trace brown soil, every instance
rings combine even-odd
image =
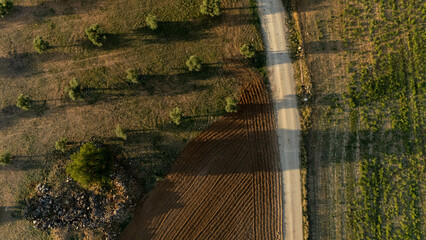
[[[248,86],[242,95],[238,113],[230,114],[216,122],[202,133],[187,146],[167,177],[157,185],[136,211],[133,219],[124,231],[120,239],[252,239],[256,238],[269,239],[280,239],[282,228],[282,199],[281,176],[277,151],[274,117],[267,91],[260,81],[256,81]]]

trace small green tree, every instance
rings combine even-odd
[[[252,58],[255,54],[255,50],[253,46],[254,45],[248,44],[250,43],[247,43],[243,44],[240,48],[240,52],[244,57],[248,58]]]
[[[10,0],[0,0],[0,15],[2,18],[11,10],[13,6],[13,2]]]
[[[141,74],[140,70],[138,69],[130,68],[132,69],[127,69],[126,72],[127,74],[126,79],[131,82],[134,83],[139,83],[142,75]]]
[[[125,130],[119,125],[117,125],[115,131],[116,136],[123,139],[123,140],[127,140],[127,135],[126,130]]]
[[[232,113],[237,112],[238,108],[237,101],[234,97],[228,97],[227,99],[226,97],[226,102],[225,111],[229,113]]]
[[[22,94],[18,97],[16,106],[20,108],[25,110],[29,110],[29,109],[31,106],[31,101],[29,97],[29,96]]]
[[[200,58],[194,55],[193,54],[186,62],[186,66],[188,67],[189,71],[197,71],[197,72],[201,71],[203,62],[202,61]]]
[[[220,0],[203,0],[203,2],[201,6],[200,7],[200,12],[205,15],[210,15],[211,17],[218,16],[221,14],[221,10],[220,6],[221,6]]]
[[[182,118],[183,114],[182,110],[178,107],[175,107],[169,114],[169,115],[171,119],[176,125],[180,125]]]
[[[107,37],[104,31],[100,26],[99,24],[94,24],[90,26],[91,27],[85,29],[85,32],[89,39],[94,45],[98,46],[102,46]]]
[[[90,142],[85,144],[81,147],[79,151],[71,155],[71,161],[66,167],[66,173],[72,177],[78,184],[85,188],[89,188],[93,186],[97,186],[108,185],[110,178],[110,174],[112,167],[112,160],[111,153],[107,149],[103,148],[99,148],[95,147],[94,143]]]
[[[158,27],[157,17],[156,16],[152,14],[148,14],[145,20],[148,27],[152,30],[156,30]]]
[[[55,149],[59,151],[64,152],[67,150],[67,142],[68,144],[67,138],[63,138],[59,139],[59,140],[55,142]]]
[[[39,53],[41,53],[48,49],[49,45],[50,44],[46,41],[45,41],[40,37],[36,37],[33,41],[33,46],[35,50]]]
[[[5,165],[10,163],[11,161],[11,153],[8,151],[5,152],[1,154],[0,155],[0,165]]]
[[[78,79],[77,78],[73,78],[70,82],[69,85],[66,86],[65,91],[68,93],[69,97],[74,101],[83,99],[82,98],[82,88],[80,83]]]

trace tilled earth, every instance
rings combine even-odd
[[[190,143],[184,150],[167,177],[155,187],[144,202],[137,209],[132,220],[122,234],[120,239],[253,239],[257,238],[266,239],[282,239],[282,187],[277,148],[274,117],[267,91],[260,81],[255,81],[248,86],[241,97],[240,108],[237,113],[228,115],[212,125]]]

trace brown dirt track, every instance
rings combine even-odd
[[[282,239],[282,190],[275,130],[275,122],[269,97],[266,89],[260,81],[256,81],[248,86],[242,95],[238,113],[228,115],[213,124],[196,138],[185,148],[168,176],[155,187],[141,206],[136,211],[133,219],[121,235],[121,239]]]

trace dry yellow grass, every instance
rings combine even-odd
[[[30,190],[45,174],[55,161],[52,153],[55,141],[66,136],[70,142],[89,141],[92,137],[114,143],[114,129],[117,123],[130,130],[127,142],[123,147],[126,157],[134,161],[136,172],[148,190],[167,170],[184,145],[223,111],[226,96],[238,96],[240,83],[225,65],[232,64],[232,59],[241,58],[237,53],[242,42],[252,42],[261,49],[261,38],[254,25],[237,19],[251,19],[247,1],[223,1],[224,13],[233,25],[226,25],[222,18],[209,20],[199,14],[200,0],[159,1],[119,0],[63,1],[17,0],[13,11],[0,21],[1,36],[0,59],[0,151],[9,150],[14,157],[13,163],[0,169],[1,210],[0,239],[27,239],[40,238],[45,236],[32,229],[27,221],[12,218],[9,210],[17,205],[17,190]],[[98,22],[108,33],[109,43],[100,48],[91,45],[84,35],[84,28]],[[71,102],[64,91],[65,87],[73,77],[79,78],[87,91],[86,101]],[[194,54],[202,58],[208,65],[207,71],[199,74],[189,74],[185,68],[185,59]],[[174,128],[169,123],[168,112],[176,106],[182,108],[187,117],[181,128]],[[16,98],[22,93],[28,94],[34,101],[33,108],[26,113],[15,107]],[[144,19],[149,12],[157,15],[162,31],[151,33],[144,28]],[[128,68],[140,68],[144,77],[141,85],[129,85],[125,79]],[[32,46],[33,37],[42,36],[53,47],[42,54],[36,53]]]

